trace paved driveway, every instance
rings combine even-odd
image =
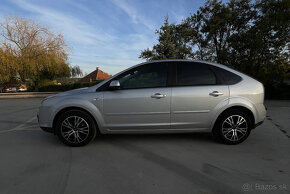
[[[239,145],[233,146],[224,145],[214,142],[209,134],[177,134],[155,135],[104,135],[99,137],[92,143],[85,147],[73,148],[65,146],[53,135],[42,131],[38,128],[35,115],[41,99],[20,99],[0,100],[0,193],[27,193],[31,194],[50,193],[122,193],[126,194],[149,193],[175,193],[179,194],[194,193],[252,193],[260,191],[267,193],[289,193],[290,189],[290,101],[267,101],[268,116],[264,124],[253,131],[247,141]]]

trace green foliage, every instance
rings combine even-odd
[[[54,85],[46,85],[38,88],[38,91],[41,92],[62,92],[75,89],[86,87],[89,87],[97,84],[101,82],[102,81],[98,81],[94,82],[79,82],[67,84],[59,85],[52,84]]]
[[[159,43],[155,45],[154,45],[152,50],[148,49],[143,50],[141,53],[140,58],[143,58],[148,60],[167,59],[182,58],[186,58],[189,53],[190,53],[189,48],[187,48],[185,44],[184,46],[184,41],[182,41],[182,36],[179,35],[179,31],[177,27],[175,25],[171,24],[168,23],[168,16],[165,17],[164,25],[162,26],[161,26],[160,30],[156,30],[156,34],[160,35],[158,39]]]
[[[0,81],[8,81],[18,78],[24,83],[28,80],[31,85],[36,88],[38,87],[41,80],[52,80],[58,77],[66,77],[70,76],[70,69],[68,63],[68,54],[65,42],[63,36],[60,34],[54,34],[46,28],[41,26],[33,21],[16,17],[8,17],[0,23],[0,64],[1,70],[0,77]]]
[[[289,79],[290,63],[289,55],[290,43],[290,0],[261,0],[257,1],[243,0],[231,0],[227,3],[217,0],[208,0],[198,11],[185,19],[179,24],[168,24],[168,16],[158,32],[158,44],[154,45],[152,50],[146,49],[141,52],[140,58],[150,60],[159,59],[186,58],[211,61],[233,66],[237,69],[250,75],[268,85],[279,84],[285,80]]]
[[[14,61],[14,56],[9,52],[5,50],[3,50],[0,46],[0,83],[5,82],[7,82],[11,80],[15,80],[17,74],[15,60]]]
[[[79,66],[78,65],[74,65],[76,66],[70,67],[71,77],[75,78],[76,77],[84,75],[83,74],[83,73]]]

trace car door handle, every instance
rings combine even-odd
[[[167,96],[165,94],[156,93],[150,97],[152,98],[156,98],[157,99],[164,98]]]
[[[214,97],[217,97],[221,95],[222,95],[224,94],[217,91],[214,91],[208,94]]]

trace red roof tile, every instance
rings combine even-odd
[[[81,82],[93,82],[95,81],[108,79],[108,78],[112,76],[104,72],[98,68],[97,69],[84,77],[79,80]]]

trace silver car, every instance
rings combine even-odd
[[[226,144],[237,144],[243,142],[249,135],[252,129],[264,121],[266,112],[264,105],[264,89],[263,84],[248,76],[224,65],[202,61],[182,60],[158,60],[140,64],[123,71],[108,79],[94,86],[70,91],[57,94],[44,99],[39,109],[38,117],[39,125],[43,130],[56,134],[62,142],[70,146],[84,146],[94,139],[97,134],[146,133],[174,133],[211,132],[216,139]]]

